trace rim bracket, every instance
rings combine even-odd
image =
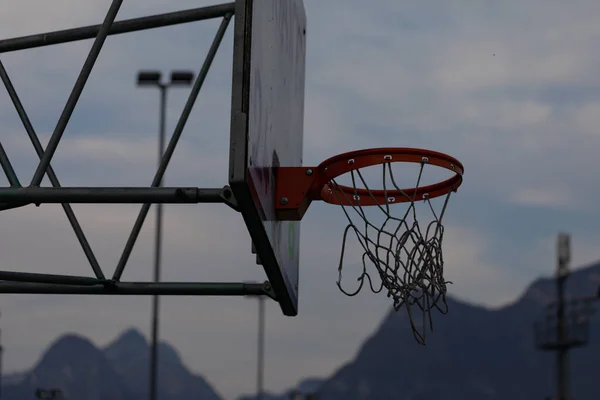
[[[276,171],[276,184],[275,207],[278,220],[293,221],[297,221],[301,220],[310,204],[315,198],[314,193],[317,171],[317,167],[279,167]]]

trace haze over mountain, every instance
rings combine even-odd
[[[3,397],[10,399],[30,399],[37,388],[60,388],[68,398],[82,400],[126,400],[146,400],[148,396],[149,354],[149,344],[141,333],[131,328],[104,349],[99,349],[87,339],[74,334],[64,335],[51,345],[38,363],[30,372],[10,376],[3,383]],[[158,400],[168,399],[179,400],[194,398],[210,400],[221,400],[220,395],[201,377],[190,372],[182,362],[176,350],[164,342],[159,344],[158,387]]]
[[[433,334],[428,336],[427,346],[419,346],[412,338],[405,312],[390,312],[379,328],[362,346],[354,359],[342,367],[324,382],[318,394],[320,400],[396,399],[417,400],[459,399],[464,400],[519,400],[542,399],[555,394],[555,354],[539,351],[534,345],[533,322],[541,317],[543,306],[555,299],[556,288],[554,279],[540,279],[533,283],[518,301],[501,309],[491,310],[454,300],[449,301],[449,314],[435,318]],[[583,400],[599,399],[600,393],[596,366],[600,363],[600,333],[599,318],[596,313],[591,321],[588,347],[573,350],[571,357],[571,394],[574,399]],[[594,296],[600,286],[600,263],[572,273],[567,283],[568,297]]]
[[[299,388],[302,393],[317,392],[319,400],[365,400],[369,399],[431,400],[443,398],[467,400],[542,399],[554,394],[555,355],[535,349],[532,324],[542,316],[543,307],[555,299],[554,279],[540,279],[533,283],[517,301],[505,307],[491,310],[449,298],[450,311],[446,316],[437,315],[434,321],[434,332],[428,336],[426,347],[415,344],[405,312],[391,311],[373,335],[366,340],[354,358],[326,379],[313,378],[300,380]],[[108,399],[146,399],[148,387],[148,343],[140,332],[131,328],[103,349],[98,349],[87,339],[75,334],[65,335],[52,344],[35,367],[30,372],[9,375],[4,379],[3,396],[9,399],[30,399],[37,387],[62,389],[70,398],[83,400]],[[220,395],[206,380],[186,368],[177,351],[167,343],[160,343],[159,400],[191,399],[221,400]],[[571,359],[571,395],[578,400],[596,400],[600,394],[595,367],[600,363],[599,316],[595,314],[592,318],[589,346],[572,351]],[[600,285],[600,263],[574,272],[567,282],[568,297],[594,296]],[[266,394],[264,400],[284,400],[289,398],[290,389],[280,394]],[[238,400],[254,400],[256,395],[244,395]]]

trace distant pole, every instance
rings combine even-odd
[[[557,335],[558,343],[566,344],[567,340],[567,327],[565,317],[565,293],[564,286],[569,273],[569,264],[571,256],[570,245],[570,237],[565,234],[559,234],[557,246],[557,278],[556,276],[558,301],[557,308]],[[569,346],[565,345],[557,347],[557,393],[559,400],[568,400],[568,358]]]
[[[3,363],[2,365],[3,357],[3,347],[0,343],[0,398],[2,394],[2,377]]]
[[[159,313],[160,299],[157,294],[152,297],[152,327],[151,360],[150,364],[151,372],[149,400],[157,400],[157,377],[158,367],[157,363],[158,353],[159,325]],[[154,282],[160,282],[160,277],[162,254],[162,231],[163,211],[162,204],[157,204],[156,215],[155,240],[154,253]],[[160,122],[158,154],[158,164],[159,167],[164,153],[166,129],[166,102],[167,86],[159,85],[160,93]],[[161,181],[158,186],[162,186],[164,181]]]
[[[570,272],[569,264],[571,260],[570,237],[566,234],[559,234],[557,245],[557,271],[556,275],[557,293],[557,300],[546,307],[547,311],[543,321],[534,324],[536,345],[540,350],[557,352],[556,373],[556,396],[547,400],[569,400],[569,353],[572,348],[587,346],[589,334],[589,319],[595,312],[592,302],[600,299],[600,287],[595,295],[583,297],[566,299],[565,284]]]
[[[258,343],[257,366],[257,400],[262,400],[263,398],[264,361],[264,348],[265,314],[265,300],[264,296],[258,296],[259,304],[258,329]]]
[[[148,86],[157,87],[160,91],[160,107],[158,157],[158,165],[160,166],[164,153],[166,138],[166,121],[167,99],[167,90],[172,86],[188,86],[192,84],[193,80],[193,73],[185,71],[173,71],[171,74],[171,81],[165,84],[161,82],[162,74],[158,71],[139,71],[136,83],[140,86]],[[159,295],[152,295],[152,312],[151,337],[150,365],[149,400],[157,400],[158,345],[159,329]],[[163,209],[162,204],[158,203],[157,207],[155,237],[154,256],[154,282],[160,282],[160,277],[162,254],[162,231]],[[164,182],[161,180],[158,186],[162,186]]]

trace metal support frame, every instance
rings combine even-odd
[[[88,39],[94,39],[89,52],[45,149],[44,149],[4,65],[0,62],[0,77],[39,159],[34,175],[28,186],[23,186],[17,176],[9,157],[0,143],[0,164],[11,186],[0,188],[0,211],[22,207],[33,204],[38,205],[52,203],[61,204],[95,276],[91,277],[0,271],[0,293],[63,294],[88,295],[144,295],[225,296],[266,295],[275,299],[270,283],[245,283],[119,282],[152,204],[173,203],[222,203],[239,212],[238,206],[230,188],[159,187],[201,89],[235,11],[235,2],[119,21],[115,20],[123,0],[112,0],[102,24],[0,40],[0,53],[4,53]],[[53,157],[100,53],[107,36],[205,20],[221,17],[221,23],[216,33],[211,46],[195,78],[187,101],[166,147],[150,187],[62,187],[51,165]],[[143,204],[111,278],[106,278],[72,208],[70,203],[138,203]],[[52,187],[39,187],[45,175],[49,178]]]

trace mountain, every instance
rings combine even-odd
[[[10,399],[31,399],[37,388],[60,388],[67,398],[82,400],[126,400],[144,400],[148,399],[149,344],[140,332],[130,328],[104,349],[99,349],[87,339],[73,334],[64,335],[51,345],[33,370],[23,374],[15,374],[3,382],[3,397]],[[167,343],[159,343],[158,386],[158,400],[180,400],[193,398],[207,400],[222,400],[216,391],[200,376],[192,374],[184,365],[176,350]]]
[[[260,400],[285,400],[296,399],[292,396],[297,395],[301,395],[305,397],[308,395],[317,393],[318,389],[323,384],[323,379],[319,378],[307,378],[298,383],[296,387],[292,389],[289,389],[280,394],[264,393]],[[252,395],[244,395],[237,400],[259,400],[255,393]]]
[[[362,400],[370,399],[427,400],[450,399],[473,400],[516,400],[545,399],[555,393],[555,355],[551,352],[542,352],[534,347],[533,322],[542,316],[543,307],[555,299],[555,280],[541,279],[532,284],[517,302],[499,309],[492,310],[449,299],[449,314],[434,319],[434,333],[428,336],[426,346],[416,345],[410,330],[406,313],[391,311],[378,329],[362,346],[354,359],[342,367],[323,383],[318,393],[318,400]],[[577,400],[591,400],[600,398],[600,388],[597,384],[597,366],[600,362],[600,341],[595,340],[599,335],[598,314],[592,316],[590,340],[588,347],[574,349],[571,354],[571,395]],[[572,273],[565,286],[569,297],[595,296],[600,285],[600,263]]]
[[[105,348],[104,353],[117,373],[123,378],[127,385],[127,389],[134,395],[144,399],[148,399],[149,373],[149,345],[144,337],[137,331],[132,329],[126,332],[116,340]],[[158,399],[180,400],[189,399],[191,394],[196,398],[206,400],[220,400],[220,396],[216,392],[202,377],[192,374],[184,365],[177,351],[167,343],[161,342],[158,347],[159,360],[158,369]]]
[[[435,318],[435,332],[427,337],[427,347],[416,344],[410,330],[406,313],[391,311],[373,335],[366,340],[352,360],[326,379],[305,379],[294,388],[305,394],[317,391],[318,400],[434,400],[442,399],[479,400],[517,400],[544,399],[555,394],[555,354],[534,348],[533,322],[541,317],[544,306],[555,299],[555,280],[541,279],[534,282],[517,301],[505,307],[492,310],[449,298],[449,314]],[[139,331],[131,329],[123,333],[105,348],[99,349],[86,338],[73,334],[64,335],[51,345],[34,368],[24,373],[7,375],[4,379],[2,397],[8,399],[31,399],[37,388],[60,388],[68,398],[81,400],[120,399],[147,400],[149,344]],[[189,372],[175,348],[164,342],[159,344],[159,400],[181,400],[188,399],[221,400],[218,394],[202,377]],[[587,347],[573,350],[570,356],[570,384],[572,398],[579,400],[599,399],[600,388],[597,384],[596,366],[600,364],[599,314],[592,317],[590,341]],[[600,285],[600,263],[571,273],[566,286],[568,297],[594,296]],[[278,395],[268,394],[262,400],[289,400],[292,389]],[[255,396],[249,395],[238,400],[255,400]]]
[[[26,374],[23,380],[15,385],[5,385],[2,396],[13,399],[30,399],[37,388],[59,388],[70,398],[97,400],[110,398],[115,400],[130,399],[129,394],[121,378],[113,369],[101,350],[97,349],[90,341],[78,335],[69,334],[60,338],[52,344],[32,371]]]

